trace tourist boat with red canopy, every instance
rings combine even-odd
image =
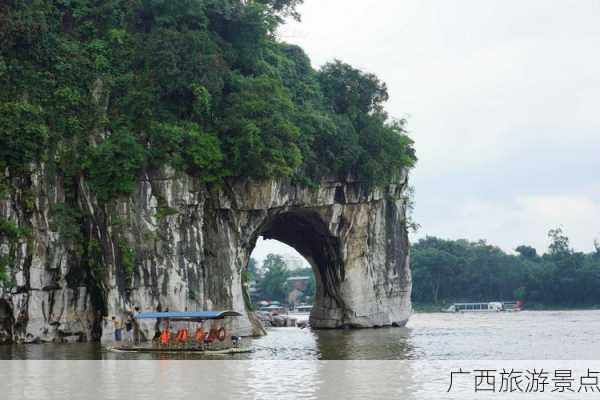
[[[227,331],[225,322],[226,318],[234,318],[243,315],[235,311],[173,311],[169,312],[141,312],[133,314],[134,338],[131,342],[116,343],[110,350],[120,352],[156,352],[179,353],[226,354],[247,353],[253,350],[241,346],[242,338],[234,335]],[[152,340],[142,339],[140,320],[153,319],[157,321],[155,334]]]

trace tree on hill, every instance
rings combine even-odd
[[[285,302],[287,294],[287,287],[286,282],[290,275],[289,271],[282,256],[273,254],[269,254],[264,261],[262,267],[263,276],[258,284],[265,298],[271,300],[276,300],[281,302]]]
[[[6,166],[14,173],[29,173],[24,167],[47,160],[49,168],[58,174],[84,177],[103,203],[130,194],[145,169],[159,169],[167,164],[179,172],[186,172],[210,187],[219,186],[226,177],[287,178],[306,184],[315,184],[326,174],[344,179],[351,175],[368,185],[384,185],[393,181],[404,168],[411,168],[416,161],[414,147],[405,130],[403,121],[392,121],[383,110],[388,97],[386,85],[375,76],[336,60],[315,71],[301,48],[278,41],[274,32],[286,17],[299,17],[297,8],[303,0],[196,0],[176,1],[82,0],[74,2],[14,1],[0,4],[0,114],[0,142]]]

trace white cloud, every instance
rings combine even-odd
[[[523,2],[500,0],[464,0],[457,2],[442,0],[382,0],[375,2],[352,0],[305,0],[302,23],[292,23],[282,29],[281,38],[304,47],[317,67],[336,57],[378,75],[387,82],[391,98],[387,110],[395,117],[409,116],[409,129],[416,142],[420,160],[412,179],[416,189],[416,219],[423,225],[423,233],[451,237],[484,238],[509,250],[519,243],[532,243],[541,248],[547,245],[547,230],[560,224],[571,234],[575,247],[588,250],[600,226],[597,202],[600,196],[597,184],[600,167],[600,73],[600,2],[596,0],[530,0]]]
[[[261,235],[258,239],[254,250],[251,255],[257,262],[260,267],[269,254],[276,254],[284,256],[284,258],[299,259],[304,261],[304,268],[310,267],[310,265],[299,252],[297,252],[294,248],[276,240],[268,239],[265,240]]]
[[[592,251],[594,238],[600,238],[600,226],[589,221],[600,221],[600,196],[595,202],[592,198],[582,195],[568,196],[564,195],[550,196],[536,196],[524,195],[507,202],[499,202],[491,200],[468,200],[444,209],[450,213],[434,221],[427,219],[423,222],[423,229],[414,237],[417,239],[429,234],[428,229],[431,225],[436,225],[437,235],[447,238],[466,238],[474,240],[493,237],[498,239],[494,241],[487,241],[510,251],[522,244],[532,245],[540,252],[545,252],[549,243],[547,236],[548,230],[561,226],[570,239],[572,246],[579,250]]]

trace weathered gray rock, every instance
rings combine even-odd
[[[231,180],[218,190],[209,190],[191,177],[170,171],[149,171],[141,178],[134,194],[103,207],[99,204],[82,178],[71,187],[69,196],[65,196],[65,184],[62,177],[53,176],[41,165],[29,179],[14,180],[10,198],[0,201],[0,215],[30,230],[31,235],[15,244],[0,243],[0,254],[11,255],[10,276],[13,284],[0,290],[0,331],[7,332],[17,341],[51,341],[109,339],[112,332],[109,318],[137,305],[143,310],[183,310],[232,309],[245,313],[228,328],[241,335],[262,334],[262,329],[251,313],[247,313],[242,286],[242,272],[259,236],[276,239],[295,247],[313,266],[317,279],[317,296],[310,323],[313,328],[367,327],[405,324],[411,311],[410,294],[409,246],[405,224],[406,202],[406,176],[400,177],[396,185],[369,191],[356,182],[323,181],[317,188],[295,186],[284,180],[261,181]],[[66,227],[54,209],[63,202],[69,208],[80,209],[80,217]],[[150,322],[142,325],[146,335],[152,336],[154,325]],[[77,239],[70,238],[65,229],[76,232]]]

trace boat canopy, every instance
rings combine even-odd
[[[136,314],[135,318],[140,319],[163,319],[183,321],[198,321],[220,319],[227,317],[237,317],[242,315],[238,312],[227,310],[229,311],[197,311],[175,312],[141,312]]]

